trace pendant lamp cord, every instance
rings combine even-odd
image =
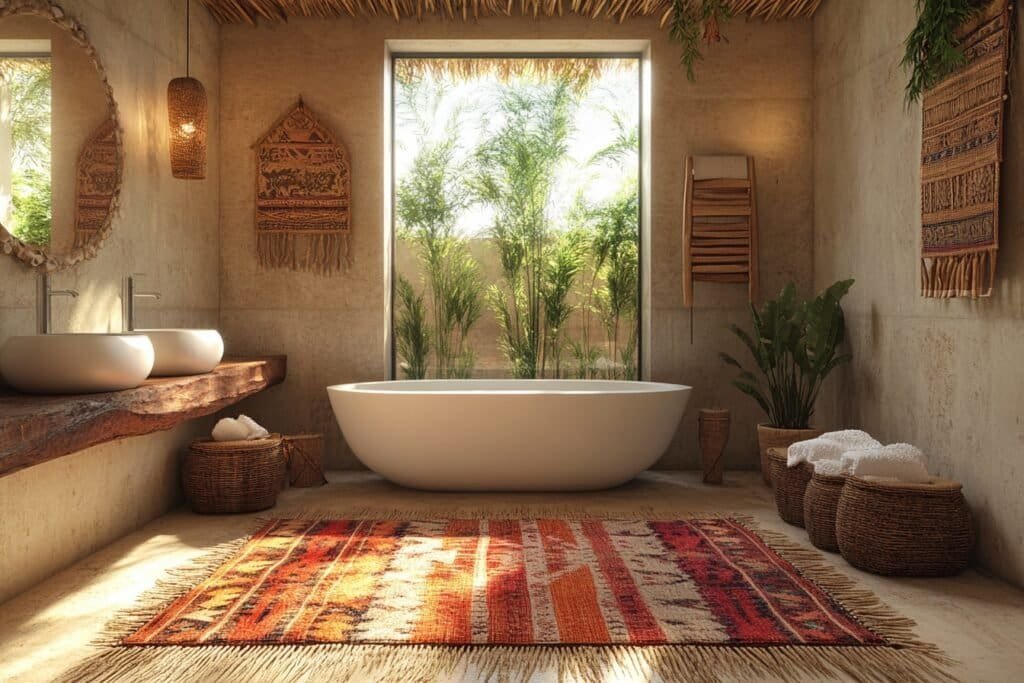
[[[186,77],[190,77],[190,10],[191,0],[186,0]]]

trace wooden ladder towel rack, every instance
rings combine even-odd
[[[683,285],[683,300],[685,308],[693,308],[693,281],[747,284],[749,301],[754,302],[758,296],[758,231],[754,161],[752,157],[746,157],[746,177],[705,177],[696,172],[695,165],[700,161],[691,156],[687,158],[685,167]]]

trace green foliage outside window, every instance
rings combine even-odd
[[[0,63],[0,78],[9,98],[10,106],[9,112],[12,168],[11,207],[6,227],[17,237],[30,244],[44,246],[49,243],[52,227],[51,198],[51,99],[52,73],[50,60],[33,58],[1,58]]]
[[[472,377],[480,354],[500,350],[507,374],[515,378],[571,377],[635,379],[637,371],[639,272],[639,123],[609,105],[608,117],[617,128],[591,158],[575,159],[570,152],[570,139],[590,132],[578,130],[582,102],[591,87],[565,79],[516,77],[503,80],[482,98],[488,130],[468,147],[462,134],[466,124],[459,109],[449,113],[440,103],[446,86],[412,79],[400,83],[399,119],[416,127],[416,153],[395,189],[396,236],[415,253],[419,277],[398,273],[395,294],[395,347],[401,371],[406,377]],[[601,166],[618,174],[620,189],[599,199],[565,195],[564,176]],[[487,215],[489,224],[475,226],[469,235],[456,226],[467,215]],[[478,329],[483,319],[498,337],[482,343]]]

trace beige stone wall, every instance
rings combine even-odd
[[[710,49],[695,84],[688,83],[678,63],[679,51],[652,19],[621,24],[567,17],[560,19],[495,18],[466,23],[371,20],[294,20],[277,27],[224,26],[221,33],[222,131],[221,202],[222,326],[230,347],[247,352],[281,351],[289,355],[289,380],[277,393],[253,398],[244,409],[279,430],[326,432],[330,467],[354,467],[358,464],[341,439],[323,388],[329,384],[388,377],[384,344],[389,312],[384,269],[384,130],[385,41],[389,39],[650,39],[653,64],[652,249],[651,379],[694,385],[691,408],[669,453],[659,465],[666,468],[697,467],[696,408],[722,404],[735,410],[735,426],[727,467],[755,466],[754,425],[761,417],[753,404],[726,383],[731,376],[716,358],[719,349],[739,350],[725,326],[746,320],[744,287],[707,285],[696,288],[695,341],[691,346],[689,316],[681,305],[681,224],[683,161],[687,153],[747,153],[757,157],[760,191],[763,291],[773,292],[792,279],[806,292],[812,280],[812,28],[810,22],[730,22],[723,31],[731,41]],[[347,143],[353,164],[353,269],[334,277],[260,269],[256,262],[253,208],[254,157],[250,146],[300,94]]]
[[[1024,50],[1015,49],[1003,177],[1001,243],[996,289],[992,299],[943,301],[919,298],[919,157],[921,126],[920,107],[904,107],[905,72],[899,68],[903,41],[915,22],[913,2],[893,3],[889,0],[863,0],[859,2],[826,2],[814,22],[815,92],[815,282],[820,287],[840,278],[853,277],[858,280],[846,304],[854,363],[842,374],[842,392],[823,402],[822,411],[831,422],[862,426],[883,440],[913,442],[927,451],[934,473],[962,481],[980,532],[978,555],[981,563],[1018,584],[1024,583],[1024,491],[1021,456],[1024,445],[1024,384],[1021,380],[1024,319],[1024,197],[1019,190],[1024,162],[1024,119],[1020,115],[1019,93],[1024,92]]]
[[[218,145],[218,26],[203,12],[193,12],[193,71],[210,90],[212,129],[208,179],[191,183],[173,179],[169,170],[166,101],[166,82],[184,71],[184,0],[147,1],[144,12],[134,0],[62,0],[63,9],[82,22],[106,69],[119,108],[126,156],[120,215],[115,216],[112,236],[95,259],[52,278],[55,288],[74,288],[82,294],[77,300],[57,299],[53,302],[56,331],[118,331],[122,328],[120,295],[121,277],[132,272],[146,272],[145,287],[161,290],[164,299],[154,305],[143,301],[138,321],[145,326],[216,326],[218,319]],[[85,555],[167,509],[177,498],[177,449],[188,440],[190,427],[177,431],[118,442],[0,479],[0,600]],[[10,335],[34,333],[36,327],[35,304],[36,274],[9,257],[0,254],[0,343]]]

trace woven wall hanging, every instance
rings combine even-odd
[[[685,169],[684,214],[683,301],[686,308],[693,308],[693,281],[747,284],[749,301],[757,301],[759,284],[758,263],[758,232],[754,162],[753,157],[735,156],[697,156],[687,158]]]
[[[1012,10],[1007,0],[996,0],[987,11],[981,24],[966,34],[960,44],[967,63],[924,95],[921,167],[922,196],[922,234],[921,289],[923,297],[941,298],[990,296],[993,289],[999,240],[999,191]]]
[[[79,248],[90,242],[103,227],[111,210],[112,201],[118,186],[118,152],[116,136],[116,124],[112,119],[108,119],[95,130],[86,141],[79,155],[76,174],[74,246]]]
[[[300,99],[298,104],[273,125],[256,143],[256,224],[258,257],[261,265],[327,273],[336,272],[349,264],[351,174],[347,150]]]

